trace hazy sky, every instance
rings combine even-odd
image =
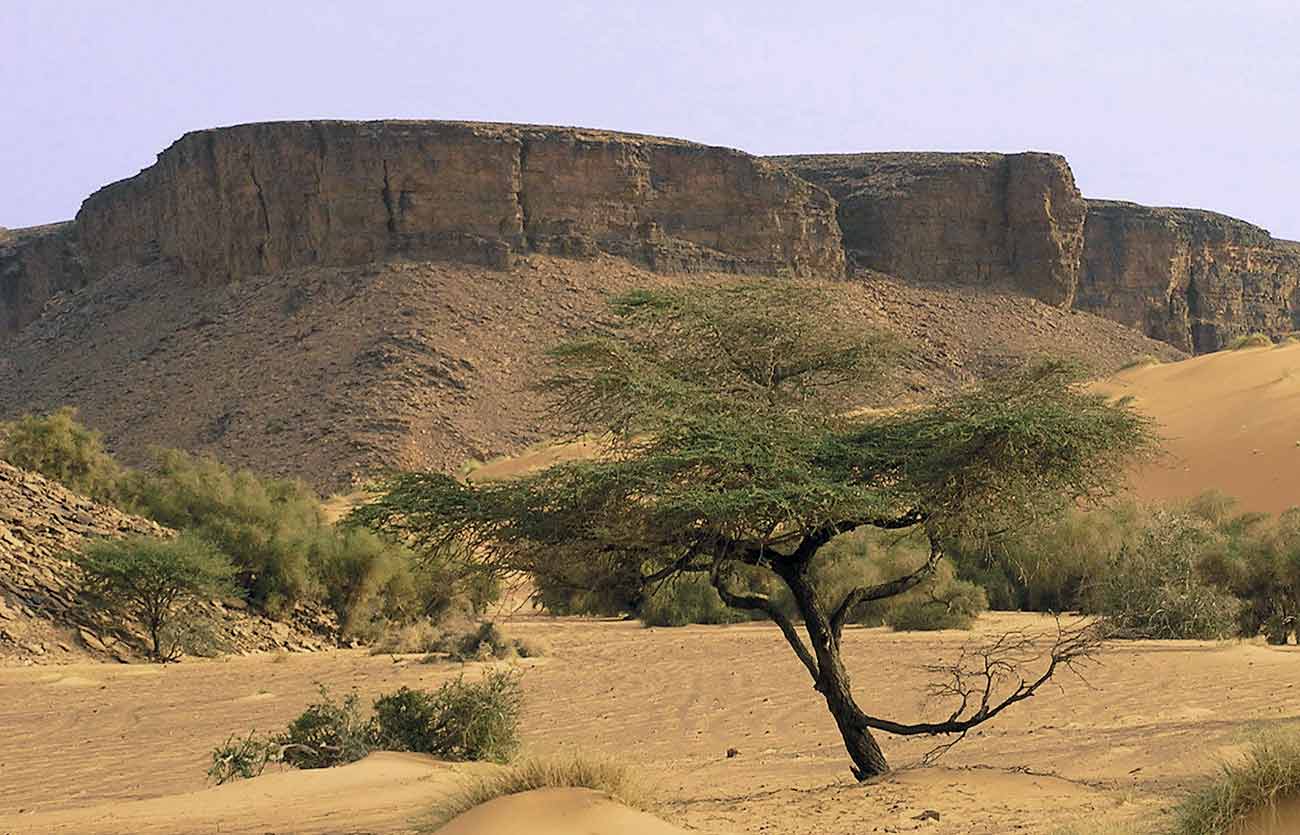
[[[69,218],[94,188],[135,173],[186,130],[260,120],[316,118],[446,118],[570,124],[675,136],[763,153],[912,149],[1062,152],[1086,195],[1214,209],[1256,222],[1280,237],[1300,238],[1300,0],[1062,0],[841,2],[542,0],[367,0],[360,2],[264,0],[0,0],[0,226],[18,227]]]

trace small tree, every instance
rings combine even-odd
[[[879,400],[882,383],[899,350],[887,336],[846,319],[830,288],[777,282],[632,293],[615,300],[611,328],[552,350],[553,372],[542,384],[559,417],[570,419],[576,432],[602,433],[609,445],[595,460],[566,463],[504,483],[464,484],[441,474],[396,475],[377,500],[356,510],[352,520],[398,537],[428,554],[457,549],[464,561],[492,573],[526,572],[557,586],[595,580],[608,588],[649,590],[683,572],[706,577],[727,605],[763,613],[776,623],[833,715],[860,780],[889,769],[872,732],[961,735],[1035,693],[1063,665],[1070,665],[1094,646],[1091,633],[1062,633],[1036,672],[1026,673],[1035,644],[1022,635],[1005,636],[983,652],[943,666],[938,692],[954,697],[955,710],[940,722],[902,722],[869,714],[856,703],[841,652],[843,628],[864,608],[911,590],[929,578],[944,557],[946,543],[957,536],[996,536],[1022,519],[1108,493],[1134,457],[1154,448],[1150,425],[1125,403],[1112,403],[1081,388],[1078,371],[1060,363],[1043,363],[923,407],[864,412],[853,407]],[[837,535],[864,526],[893,530],[920,527],[929,553],[915,570],[834,594],[819,584],[814,566]],[[798,614],[795,619],[741,576],[755,571],[786,587]]]
[[[223,554],[207,542],[191,535],[182,535],[174,540],[140,536],[117,540],[99,540],[90,544],[74,559],[83,571],[85,590],[113,615],[140,623],[149,632],[151,658],[160,662],[176,660],[184,649],[177,642],[167,643],[165,635],[175,616],[188,605],[204,599],[233,593],[233,567]]]

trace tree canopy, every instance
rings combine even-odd
[[[385,483],[379,499],[356,510],[352,520],[406,541],[431,559],[453,560],[489,573],[520,572],[627,589],[633,595],[682,572],[704,573],[728,606],[764,612],[776,622],[834,714],[860,779],[888,769],[870,728],[901,734],[961,734],[1035,691],[1062,664],[1068,664],[1091,647],[1089,637],[1072,633],[1057,641],[1039,674],[1022,673],[1027,643],[1011,637],[992,650],[997,660],[973,681],[968,670],[955,670],[957,710],[943,723],[905,723],[874,717],[858,708],[839,652],[843,627],[863,605],[903,593],[928,579],[943,556],[945,541],[958,535],[993,536],[1071,501],[1094,500],[1112,492],[1124,468],[1156,446],[1149,422],[1126,404],[1088,392],[1078,367],[1046,360],[928,403],[861,409],[882,399],[904,347],[884,331],[867,329],[840,314],[833,286],[752,280],[726,285],[640,291],[615,298],[607,327],[554,348],[551,374],[540,383],[556,417],[603,440],[602,454],[503,482],[471,484],[433,473],[401,473]],[[918,569],[826,601],[810,569],[822,548],[838,535],[866,525],[890,530],[921,526],[929,542],[929,559]],[[800,617],[794,621],[738,579],[739,568],[762,571],[789,587]]]

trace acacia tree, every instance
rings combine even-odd
[[[1044,654],[1026,636],[1006,636],[982,653],[943,667],[934,692],[954,698],[955,710],[938,722],[904,722],[869,714],[856,703],[841,652],[843,630],[864,606],[915,588],[933,573],[953,536],[992,535],[1062,503],[1105,495],[1134,457],[1154,448],[1150,426],[1128,406],[1085,392],[1075,369],[1055,361],[1039,364],[924,406],[877,411],[852,408],[880,398],[887,375],[903,354],[889,337],[843,318],[830,287],[763,282],[636,292],[614,300],[612,321],[600,332],[562,344],[551,352],[552,372],[542,383],[556,415],[605,440],[603,454],[507,481],[470,485],[439,474],[401,473],[385,483],[378,499],[358,509],[351,520],[403,539],[427,555],[497,574],[515,572],[637,592],[686,572],[706,575],[728,606],[765,613],[778,626],[832,712],[860,780],[889,770],[871,730],[903,735],[962,734],[1036,692],[1058,669],[1090,651],[1090,634],[1064,631]],[[929,558],[914,571],[831,598],[815,576],[818,556],[833,537],[863,526],[898,530],[919,526],[929,543]],[[787,587],[799,614],[794,620],[740,575],[758,572]]]

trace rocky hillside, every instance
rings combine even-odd
[[[1185,351],[1200,353],[1218,350],[1234,338],[1258,330],[1276,337],[1300,328],[1300,244],[1272,239],[1267,231],[1236,219],[1206,211],[1147,207],[1125,202],[1084,200],[1063,157],[1048,154],[928,153],[874,153],[779,157],[773,159],[826,190],[838,201],[838,216],[850,263],[920,282],[1007,288],[1056,305],[1090,311],[1134,328]]]
[[[727,274],[661,275],[612,255],[580,260],[532,254],[503,269],[441,261],[392,261],[348,268],[300,268],[215,287],[194,286],[164,264],[129,270],[60,298],[0,351],[0,418],[74,402],[127,461],[140,464],[153,444],[184,447],[270,474],[302,476],[325,492],[350,488],[354,479],[385,465],[456,470],[467,460],[514,453],[550,434],[530,385],[540,375],[545,347],[601,319],[607,292],[679,282],[728,280]],[[1107,372],[1144,353],[1179,358],[1177,350],[1095,316],[1062,310],[1030,298],[971,289],[921,288],[871,273],[835,286],[844,294],[844,316],[894,329],[912,341],[918,353],[894,390],[872,393],[882,399],[947,390],[1029,354],[1066,353]]]
[[[77,569],[66,557],[88,538],[135,535],[168,536],[170,532],[153,523],[89,501],[40,476],[0,462],[0,662],[46,662],[71,661],[88,656],[129,660],[138,657],[143,636],[104,626],[86,606],[78,602],[76,589]],[[243,610],[214,603],[210,607],[219,641],[235,651],[324,648],[330,641],[303,622],[293,625],[271,621]],[[320,633],[329,633],[329,624],[323,621],[315,623]]]

